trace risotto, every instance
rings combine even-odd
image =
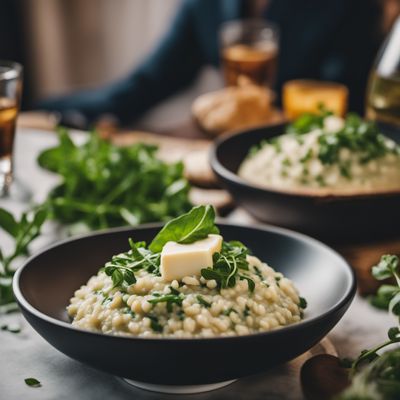
[[[238,242],[222,242],[221,248],[212,248],[210,253],[208,247],[222,241],[222,237],[214,233],[208,235],[203,239],[181,244],[169,241],[164,244],[160,252],[151,251],[143,244],[135,244],[131,241],[131,249],[127,253],[119,254],[84,285],[74,293],[67,310],[74,326],[108,334],[150,337],[200,338],[241,335],[272,330],[301,320],[306,303],[299,295],[292,282],[253,255],[249,255],[246,247]],[[207,266],[207,259],[203,258],[199,265],[208,268],[200,268],[197,274],[192,267],[190,275],[185,275],[186,268],[172,269],[179,264],[179,260],[186,260],[194,266],[201,256],[211,254],[212,265]],[[134,276],[115,273],[118,260],[128,260],[124,265],[125,271],[131,271]],[[147,268],[144,261],[146,257],[150,261]],[[171,273],[175,273],[175,278],[171,279]],[[153,243],[148,248],[156,248]]]
[[[304,117],[289,127],[288,133],[267,141],[252,151],[239,168],[238,175],[257,186],[299,192],[305,191],[315,194],[330,194],[337,195],[356,194],[396,191],[400,190],[400,147],[393,141],[381,134],[373,124],[362,120],[354,115],[349,115],[345,120],[331,115],[319,117]]]

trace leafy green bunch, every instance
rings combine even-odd
[[[46,219],[47,213],[46,209],[40,208],[33,211],[23,213],[18,221],[13,215],[4,209],[0,208],[0,227],[12,238],[13,244],[13,248],[9,254],[4,254],[0,247],[0,310],[6,312],[15,310],[16,306],[12,290],[12,278],[15,271],[14,263],[18,258],[29,255],[29,246],[40,234],[42,226]]]
[[[352,378],[352,384],[343,394],[338,397],[338,400],[394,400],[400,398],[400,348],[396,348],[379,355],[379,351],[386,347],[400,342],[400,330],[398,325],[389,329],[387,335],[387,340],[381,344],[371,349],[362,351],[359,357],[350,364],[350,371]],[[371,300],[372,304],[382,309],[386,309],[398,318],[400,318],[400,262],[398,257],[394,255],[384,255],[378,264],[372,268],[372,275],[378,280],[383,280],[391,278],[396,282],[396,285],[389,285],[385,284],[380,287],[376,295]]]
[[[80,146],[74,143],[65,129],[59,129],[59,145],[41,153],[38,159],[40,166],[59,175],[62,181],[48,196],[48,204],[52,217],[63,223],[70,224],[81,223],[91,229],[95,229],[154,221],[166,221],[189,210],[190,204],[188,197],[189,186],[183,175],[183,163],[167,164],[156,157],[157,146],[140,143],[127,147],[117,147],[94,132],[86,143]]]
[[[182,244],[188,244],[206,238],[210,234],[220,233],[215,224],[215,211],[211,205],[195,207],[189,212],[169,221],[159,232],[147,248],[145,241],[135,243],[130,239],[130,251],[113,257],[111,261],[106,264],[104,268],[105,273],[112,278],[114,285],[123,289],[136,282],[135,272],[143,269],[156,275],[160,274],[159,269],[162,249],[166,243],[172,241]],[[221,253],[213,254],[213,266],[202,269],[201,274],[206,279],[215,279],[220,288],[233,287],[238,279],[247,280],[250,292],[254,290],[255,285],[253,280],[244,273],[250,269],[246,258],[249,251],[243,244],[237,241],[223,242]],[[172,294],[164,301],[171,301],[178,304],[181,298],[174,298]],[[154,303],[161,302],[163,298],[155,299]]]

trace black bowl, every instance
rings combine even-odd
[[[220,137],[216,140],[211,153],[211,165],[221,184],[230,192],[237,204],[241,206],[257,219],[266,222],[306,233],[324,240],[335,242],[355,241],[382,238],[398,234],[398,228],[400,221],[400,191],[384,194],[353,195],[343,196],[318,196],[306,193],[292,193],[271,189],[260,188],[239,177],[237,173],[240,165],[248,153],[250,148],[265,139],[280,135],[284,132],[285,124],[258,128]],[[400,133],[387,132],[393,139],[399,141]]]
[[[72,326],[65,311],[73,292],[88,280],[111,256],[128,249],[128,239],[151,241],[161,225],[147,225],[133,229],[125,228],[96,233],[83,237],[68,240],[55,245],[30,258],[16,273],[13,284],[14,293],[24,315],[33,328],[53,346],[70,357],[112,374],[141,382],[164,385],[190,385],[207,384],[229,380],[257,373],[302,354],[321,340],[336,324],[348,308],[355,294],[356,286],[354,275],[346,261],[328,247],[306,236],[278,228],[252,228],[234,225],[220,224],[221,234],[228,240],[237,239],[247,244],[255,254],[291,279],[308,302],[304,321],[272,331],[244,336],[206,339],[171,339],[120,337],[81,330]]]

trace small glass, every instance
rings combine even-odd
[[[279,44],[278,28],[273,24],[260,19],[245,19],[243,20],[235,20],[224,23],[221,28],[220,35],[222,66],[223,73],[226,85],[231,86],[236,86],[244,77],[253,83],[262,86],[266,85],[271,89],[275,83]]]
[[[368,88],[367,92],[366,111],[367,118],[377,121],[377,123],[385,126],[390,129],[393,128],[397,129],[400,128],[400,18],[399,16],[394,24],[391,32],[379,51],[378,56],[370,76]]]
[[[21,65],[17,63],[9,61],[0,61],[0,197],[8,197],[10,194],[10,190],[13,179],[13,148],[16,126],[16,121],[19,110],[22,90],[22,73],[23,69]]]

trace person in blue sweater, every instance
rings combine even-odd
[[[249,17],[264,18],[277,24],[280,30],[280,48],[275,89],[279,95],[283,83],[288,80],[302,78],[336,81],[347,85],[350,90],[350,110],[362,112],[364,107],[365,86],[372,63],[382,39],[380,30],[381,10],[380,3],[375,0],[183,0],[169,31],[152,53],[139,67],[120,80],[105,87],[78,92],[64,97],[48,99],[37,105],[40,109],[60,112],[63,124],[74,125],[78,114],[81,127],[90,126],[104,114],[113,115],[122,126],[129,125],[158,103],[188,86],[192,83],[204,65],[220,66],[218,35],[220,25],[225,21]]]

